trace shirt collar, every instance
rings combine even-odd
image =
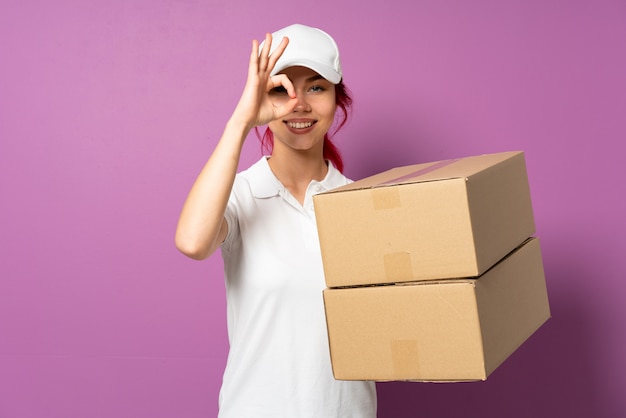
[[[263,156],[259,161],[251,166],[247,171],[248,175],[248,179],[252,193],[255,198],[266,198],[278,195],[280,191],[284,189],[284,186],[280,183],[271,170],[267,161],[268,157]]]
[[[271,170],[266,156],[263,156],[259,161],[251,166],[247,171],[248,175],[248,179],[252,193],[255,198],[267,198],[275,196],[285,189],[284,187],[276,177]],[[328,171],[324,179],[319,182],[315,181],[311,182],[322,186],[320,192],[327,191],[345,184],[344,176],[334,166],[332,162],[328,161]]]
[[[324,179],[320,182],[315,182],[322,186],[323,190],[321,191],[327,191],[346,184],[346,180],[344,175],[334,166],[332,162],[327,160],[328,166],[328,171]]]

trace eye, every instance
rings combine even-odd
[[[322,92],[326,90],[326,88],[324,86],[320,85],[315,85],[311,87],[310,87],[309,91],[314,92]]]
[[[287,90],[282,86],[277,86],[269,91],[270,94],[278,95],[282,95],[287,94]]]

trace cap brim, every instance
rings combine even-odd
[[[287,68],[296,66],[300,66],[308,68],[316,72],[330,82],[334,84],[338,84],[342,79],[342,75],[330,67],[319,63],[313,62],[307,60],[299,59],[300,60],[295,60],[280,62],[280,65],[277,65],[273,70],[271,74],[275,75],[279,73]]]

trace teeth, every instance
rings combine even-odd
[[[287,123],[289,127],[297,129],[303,129],[312,126],[313,122],[289,122]]]

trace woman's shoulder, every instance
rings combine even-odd
[[[247,168],[236,175],[233,187],[233,192],[237,194],[245,193],[257,198],[264,198],[273,196],[279,193],[280,185],[272,173],[268,163],[266,157],[262,158]]]

